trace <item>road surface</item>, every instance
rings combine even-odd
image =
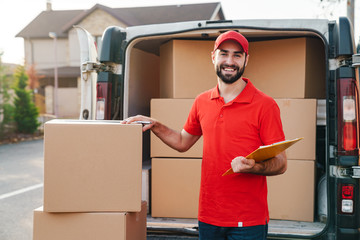
[[[43,205],[43,140],[34,140],[12,144],[0,145],[0,240],[32,240],[33,218],[33,210]]]

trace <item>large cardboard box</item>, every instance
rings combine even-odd
[[[316,99],[275,99],[280,109],[283,128],[285,135],[286,139],[292,139],[300,137],[304,137],[304,139],[287,149],[286,152],[288,159],[309,160],[313,161],[316,157],[316,125],[317,103]]]
[[[311,222],[314,221],[314,197],[315,161],[293,160],[288,160],[288,170],[282,175],[267,177],[268,187],[268,199],[270,219],[294,220],[297,221],[307,221]]]
[[[217,82],[217,77],[212,62],[211,53],[214,47],[214,41],[177,40],[173,40],[163,44],[160,48],[160,98],[195,98],[200,93],[216,86]]]
[[[326,98],[325,69],[325,55],[324,44],[319,38],[295,38],[289,39],[252,42],[249,45],[249,62],[245,71],[244,76],[249,78],[255,86],[267,94],[275,98]]]
[[[141,212],[115,212],[79,213],[50,213],[42,211],[42,207],[34,210],[33,229],[33,240],[78,240],[82,239],[91,240],[146,240],[146,202],[143,202]]]
[[[182,130],[194,101],[194,99],[152,99],[150,109],[151,113],[151,117],[156,119],[171,128],[180,131]],[[202,158],[202,150],[203,143],[202,136],[188,151],[181,153],[171,148],[162,142],[155,134],[151,133],[151,157],[175,157],[186,158],[184,157],[193,158]]]
[[[91,121],[69,120],[53,120],[45,123],[44,146],[44,212],[89,212],[126,211],[137,212],[141,210],[142,153],[142,128],[141,124],[127,125],[122,125],[115,121]]]
[[[162,158],[152,158],[152,205],[151,207],[152,217],[163,217],[186,218],[197,218],[198,214],[198,202],[200,185],[201,169],[201,159]]]

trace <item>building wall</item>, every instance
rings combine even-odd
[[[55,66],[55,48],[53,39],[49,38],[50,39],[37,39],[25,40],[25,48],[26,64],[36,64],[37,69],[41,69],[52,68]],[[67,66],[69,58],[68,53],[68,39],[57,39],[57,63],[58,67]]]
[[[101,36],[106,28],[110,26],[115,26],[126,27],[126,25],[125,25],[115,18],[106,12],[100,9],[97,9],[80,22],[79,25],[83,27],[89,31],[93,36]]]

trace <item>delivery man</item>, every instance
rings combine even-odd
[[[243,35],[235,31],[229,31],[220,35],[215,42],[214,49],[211,55],[218,81],[217,86],[197,96],[190,111],[188,118],[182,130],[178,131],[169,128],[155,119],[143,116],[136,116],[123,120],[122,124],[129,124],[138,121],[147,121],[151,123],[143,126],[144,131],[149,129],[166,144],[181,152],[188,150],[203,135],[203,152],[198,219],[199,223],[199,234],[201,240],[240,239],[266,239],[267,235],[269,216],[267,200],[267,189],[266,176],[282,174],[287,170],[287,159],[284,152],[268,160],[256,163],[254,159],[248,159],[244,157],[262,145],[266,145],[285,140],[281,121],[279,108],[273,99],[254,87],[250,80],[242,76],[249,61],[248,41]],[[226,176],[221,175],[231,166],[235,174]]]

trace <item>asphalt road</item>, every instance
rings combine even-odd
[[[35,140],[14,144],[0,145],[0,240],[31,240],[33,227],[33,210],[43,205],[43,140]]]

